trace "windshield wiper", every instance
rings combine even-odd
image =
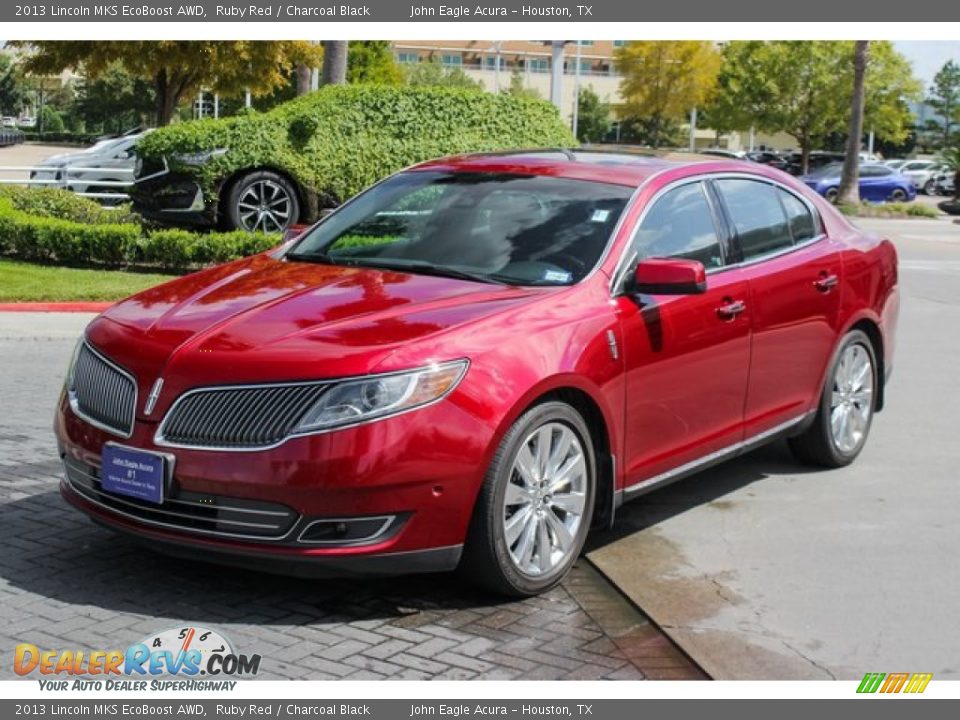
[[[391,262],[376,258],[340,257],[330,260],[339,264],[401,271],[419,274],[453,278],[498,285],[508,285],[509,283],[483,274],[460,270],[446,266],[438,266],[423,261],[407,262]]]

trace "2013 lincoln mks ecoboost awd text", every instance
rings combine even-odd
[[[277,251],[198,272],[121,301],[90,324],[74,354],[55,424],[65,471],[63,497],[99,522],[161,549],[208,559],[322,573],[398,573],[463,569],[476,581],[501,592],[526,596],[550,588],[568,572],[591,527],[610,523],[620,502],[778,437],[787,437],[798,459],[830,467],[846,465],[861,452],[890,371],[899,301],[896,252],[889,241],[864,235],[802,183],[766,166],[729,161],[671,163],[661,159],[577,151],[519,152],[435,160],[388,177]]]

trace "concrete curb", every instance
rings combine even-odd
[[[101,313],[115,303],[109,302],[20,302],[16,303],[0,303],[0,312],[31,312],[52,313],[56,312],[77,313]]]

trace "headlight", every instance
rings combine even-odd
[[[207,163],[214,158],[224,155],[228,152],[228,148],[219,148],[214,150],[189,153],[177,154],[173,155],[173,159],[179,164],[191,166],[201,166]]]
[[[442,398],[452,391],[462,379],[468,366],[468,360],[461,360],[402,373],[370,377],[333,385],[304,416],[295,432],[300,433],[340,427],[381,418],[426,405]]]

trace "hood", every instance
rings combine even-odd
[[[370,373],[396,348],[453,330],[544,295],[549,289],[518,288],[393,271],[287,262],[259,256],[181,278],[131,297],[109,309],[89,326],[86,337],[102,352],[135,375],[143,398],[158,377],[164,377],[164,390],[218,384],[322,379]],[[424,363],[455,358],[424,357]]]

